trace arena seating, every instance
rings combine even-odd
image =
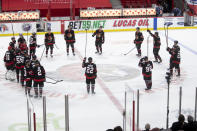
[[[81,8],[94,7],[98,9],[99,8],[112,8],[112,6],[110,2],[110,0],[76,0],[75,3],[76,1],[76,6],[77,8]]]
[[[121,0],[123,7],[128,8],[128,7],[131,8],[129,7],[136,8],[151,7],[153,5],[151,4],[156,4],[156,0]]]

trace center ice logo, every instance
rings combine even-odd
[[[140,76],[140,72],[138,69],[131,67],[124,66],[122,65],[104,64],[97,64],[98,70],[98,74],[100,78],[106,82],[119,81],[131,79],[133,79],[139,76]],[[81,67],[81,64],[77,63],[77,64],[66,65],[61,67],[58,69],[57,70],[57,74],[54,76],[50,76],[53,77],[60,77],[66,81],[79,82],[80,82],[84,81],[85,77],[84,76],[84,71]]]
[[[32,25],[28,23],[24,23],[22,26],[23,31],[30,31],[32,26],[30,26]]]
[[[4,24],[0,24],[0,32],[3,32],[8,31],[8,27]]]

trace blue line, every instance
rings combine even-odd
[[[191,52],[192,53],[196,55],[197,55],[197,51],[194,50],[188,47],[181,43],[177,43],[180,45],[184,48]],[[168,37],[168,39],[174,42],[174,39],[170,37]]]

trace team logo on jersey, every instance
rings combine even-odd
[[[32,26],[32,25],[28,23],[24,23],[22,26],[23,31],[30,31]]]
[[[8,29],[7,25],[3,24],[0,24],[0,32],[4,32],[8,31]]]
[[[71,38],[73,36],[71,35],[73,34],[69,33],[68,32],[67,37]]]

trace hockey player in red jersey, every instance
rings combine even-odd
[[[25,37],[24,39],[23,34],[20,33],[19,35],[18,44],[18,48],[22,51],[28,51],[28,48],[27,47]]]
[[[35,98],[39,97],[38,96],[38,89],[39,91],[39,96],[42,97],[42,95],[45,79],[45,70],[43,66],[41,66],[39,61],[36,61],[35,66],[33,69],[33,78],[34,84],[33,84],[35,92]],[[39,89],[38,87],[39,85]]]
[[[55,42],[55,38],[53,32],[52,34],[51,30],[49,30],[48,33],[45,34],[45,39],[46,53],[46,57],[48,57],[48,51],[50,47],[50,54],[52,58],[53,56],[53,50]]]
[[[158,32],[155,32],[155,34],[152,34],[150,30],[148,30],[146,31],[150,33],[149,34],[153,37],[153,45],[154,43],[153,48],[153,52],[155,59],[154,63],[155,62],[161,63],[162,61],[162,60],[159,54],[160,47],[161,43],[160,39],[159,34]]]
[[[92,37],[94,37],[96,34],[96,42],[95,40],[96,52],[94,53],[96,53],[102,54],[102,44],[104,44],[105,38],[104,31],[102,30],[102,26],[100,26],[100,28],[93,33]]]
[[[8,52],[7,50],[4,56],[4,60],[5,66],[7,70],[5,77],[6,75],[6,79],[13,80],[16,78],[12,75],[16,75],[14,74],[15,64],[15,57],[13,48],[9,48],[8,46]]]
[[[32,61],[28,60],[27,60],[25,64],[24,70],[24,74],[25,88],[25,93],[26,95],[29,94],[27,95],[32,96],[30,93],[32,86],[33,71],[30,65],[30,62]]]
[[[173,68],[175,68],[177,70],[178,74],[177,76],[180,76],[180,61],[181,57],[180,54],[180,47],[178,45],[178,40],[177,42],[175,39],[174,44],[172,48],[167,47],[167,50],[171,56],[170,61],[170,75],[173,75]]]
[[[66,41],[67,55],[69,55],[69,46],[71,46],[73,55],[75,55],[74,46],[75,40],[75,36],[74,29],[73,31],[71,26],[68,26],[68,29],[65,31],[64,36],[65,41]]]
[[[82,68],[85,68],[86,84],[87,84],[87,92],[89,95],[90,89],[90,84],[91,86],[91,90],[92,94],[95,94],[95,80],[97,76],[97,69],[96,64],[92,63],[92,58],[90,57],[88,58],[88,62],[86,62],[86,57],[83,59]]]
[[[15,63],[16,69],[17,81],[19,84],[19,75],[20,77],[20,82],[23,87],[24,85],[24,70],[23,70],[25,63],[25,58],[24,54],[22,54],[20,49],[17,48],[16,50]]]
[[[13,48],[9,48],[8,46],[8,49],[5,54],[4,56],[4,60],[5,64],[7,70],[14,70],[15,69],[14,64],[15,60],[15,56],[14,53]]]
[[[16,43],[15,37],[12,37],[11,40],[10,44],[9,42],[9,47],[8,48],[13,50],[15,53]]]
[[[145,81],[146,87],[147,87],[146,90],[148,90],[152,88],[152,72],[153,66],[152,61],[149,61],[147,56],[146,56],[142,58],[141,58],[139,62],[138,66],[142,67],[142,74]]]
[[[140,28],[138,27],[136,28],[135,37],[134,43],[136,46],[138,54],[135,55],[140,56],[141,56],[141,45],[144,39],[142,32],[140,32]]]

